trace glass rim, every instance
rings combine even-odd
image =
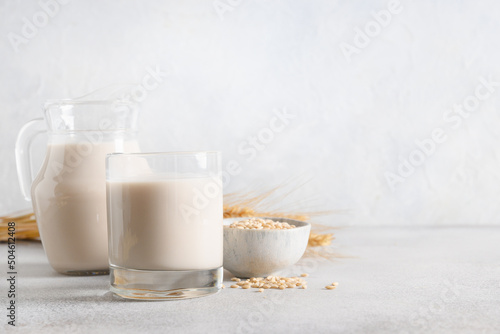
[[[51,107],[63,106],[72,105],[110,105],[114,104],[119,105],[124,105],[131,106],[137,104],[133,101],[121,99],[117,99],[99,100],[100,99],[92,100],[87,100],[65,99],[48,99],[44,104],[44,109],[48,109]]]
[[[105,154],[107,158],[123,156],[126,157],[138,157],[145,156],[143,157],[152,156],[185,156],[202,154],[211,155],[217,155],[221,154],[221,151],[210,151],[183,151],[161,152],[117,152]]]
[[[103,130],[102,129],[70,130],[62,129],[52,130],[50,129],[46,132],[50,135],[60,135],[65,134],[63,135],[72,134],[82,134],[92,132],[97,132],[105,134],[113,133],[114,134],[136,134],[140,131],[135,127],[131,127],[125,128],[126,127],[122,128],[115,128]]]

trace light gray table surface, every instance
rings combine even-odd
[[[7,287],[5,278],[0,286],[2,317],[2,328],[8,332],[29,333],[324,333],[500,333],[500,228],[489,227],[475,228],[432,228],[348,227],[334,230],[336,238],[331,246],[321,250],[322,254],[334,259],[327,259],[309,254],[286,273],[291,274],[309,273],[308,289],[268,290],[260,293],[255,290],[229,289],[231,275],[226,272],[225,289],[213,296],[187,300],[159,302],[131,301],[120,299],[109,293],[109,276],[83,277],[70,277],[57,274],[49,267],[40,242],[18,242],[17,327],[6,326]],[[7,244],[0,244],[1,250],[0,269],[4,278],[7,274]],[[340,283],[336,290],[325,290],[324,286],[335,281]]]

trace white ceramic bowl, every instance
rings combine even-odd
[[[274,274],[296,263],[303,255],[307,246],[311,227],[309,223],[286,218],[279,218],[257,217],[255,218],[270,219],[276,221],[289,223],[296,226],[296,228],[284,230],[280,230],[264,229],[260,230],[248,229],[250,230],[231,228],[228,227],[231,223],[248,219],[244,217],[237,218],[228,218],[224,219],[224,254],[223,267],[238,277],[246,278],[251,277],[263,277]]]

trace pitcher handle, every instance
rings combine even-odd
[[[31,201],[31,185],[34,179],[32,174],[30,149],[33,139],[38,135],[47,131],[44,119],[43,118],[39,118],[30,121],[23,126],[18,134],[15,148],[16,164],[19,182],[22,194],[27,201]]]

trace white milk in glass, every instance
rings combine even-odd
[[[141,270],[201,270],[221,267],[223,262],[223,234],[222,187],[219,179],[208,177],[194,177],[178,178],[158,177],[154,179],[145,178],[125,181],[107,180],[110,238],[110,265],[120,267]]]

